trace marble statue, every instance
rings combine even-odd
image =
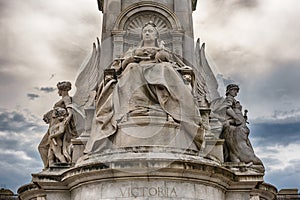
[[[197,0],[159,0],[155,1],[121,0],[98,0],[98,7],[102,14],[101,46],[99,40],[94,44],[89,58],[84,60],[74,83],[76,90],[73,96],[68,95],[72,84],[65,81],[57,84],[58,92],[61,98],[43,118],[49,127],[38,147],[45,167],[42,172],[32,174],[32,182],[18,188],[19,199],[26,200],[59,199],[63,200],[92,199],[158,199],[204,199],[209,200],[264,199],[268,200],[276,199],[277,189],[264,181],[264,167],[260,159],[255,154],[248,138],[250,131],[247,125],[247,112],[236,98],[240,87],[233,84],[227,86],[226,97],[220,97],[218,82],[206,58],[205,45],[198,39],[195,45],[193,22],[193,12],[196,8]]]
[[[81,131],[81,127],[78,122],[79,116],[81,116],[80,112],[77,112],[72,102],[72,98],[70,97],[68,92],[71,90],[71,83],[66,81],[57,83],[58,93],[62,98],[59,101],[55,103],[53,109],[48,112],[44,115],[43,119],[49,126],[49,127],[38,147],[40,154],[44,164],[44,170],[58,163],[72,163],[71,154],[71,139],[78,137]]]
[[[49,166],[48,154],[49,150],[49,145],[50,147],[49,140],[49,128],[43,137],[39,145],[38,146],[38,150],[40,154],[41,158],[43,162],[44,168],[44,170],[48,168]],[[50,124],[50,122],[52,118],[52,114],[53,110],[51,110],[44,114],[43,119],[46,124]]]
[[[52,118],[53,122],[49,128],[49,150],[48,152],[49,166],[52,166],[55,162],[56,160],[61,163],[66,163],[71,161],[71,157],[67,151],[63,152],[64,147],[65,149],[65,144],[63,144],[66,132],[66,123],[68,123],[66,118],[68,115],[67,110],[64,108],[58,107],[54,109]]]
[[[143,26],[141,35],[143,39],[136,48],[129,49],[122,58],[115,60],[111,67],[104,72],[104,81],[100,84],[97,96],[96,105],[96,112],[91,133],[90,138],[86,145],[85,153],[98,152],[107,147],[107,142],[114,142],[118,129],[118,124],[126,121],[131,117],[137,117],[149,116],[147,117],[165,116],[165,121],[173,122],[179,124],[181,129],[190,137],[199,151],[203,142],[204,136],[202,125],[202,120],[198,109],[196,105],[192,91],[192,74],[186,73],[183,77],[180,71],[192,71],[190,67],[186,66],[173,52],[164,47],[163,42],[159,40],[159,33],[154,23],[150,21]],[[137,127],[135,132],[139,132],[143,137],[143,130]]]
[[[221,122],[223,116],[223,128],[220,137],[221,138],[225,139],[224,148],[224,161],[227,162],[239,163],[241,162],[245,163],[249,165],[256,165],[258,170],[264,171],[262,162],[255,154],[249,139],[248,137],[251,130],[247,126],[247,110],[245,110],[245,114],[242,113],[242,106],[239,101],[235,99],[239,91],[239,86],[235,84],[231,84],[227,86],[225,100],[224,98],[218,99],[212,103],[212,116],[216,117],[218,115]]]

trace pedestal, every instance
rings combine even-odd
[[[189,150],[182,153],[182,151],[174,148],[148,147],[129,147],[120,149],[108,150],[99,154],[94,154],[81,159],[75,166],[68,169],[60,169],[52,168],[37,174],[33,174],[32,184],[20,188],[18,192],[21,200],[36,200],[41,197],[48,199],[79,200],[85,199],[94,200],[111,200],[148,199],[165,200],[169,199],[178,200],[186,199],[193,200],[241,200],[253,198],[258,196],[270,200],[275,198],[276,190],[274,187],[263,183],[263,174],[250,170],[243,172],[235,172],[223,166],[217,162],[198,155],[197,151]]]

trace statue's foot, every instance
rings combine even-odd
[[[84,161],[89,159],[89,154],[85,154],[79,158],[76,163],[80,163]]]
[[[248,167],[252,166],[253,164],[253,162],[248,162],[250,163],[246,163],[245,166]]]

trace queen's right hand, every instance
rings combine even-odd
[[[132,56],[131,56],[127,58],[125,58],[125,59],[122,63],[122,69],[124,70],[127,66],[127,65],[131,63],[136,62],[136,63],[140,61],[140,59],[136,57]]]

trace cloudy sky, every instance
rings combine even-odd
[[[226,84],[232,82],[238,83],[241,89],[238,98],[249,111],[251,134],[251,140],[256,153],[263,161],[266,167],[265,181],[274,185],[279,188],[300,188],[300,91],[299,87],[300,83],[300,20],[300,0],[199,0],[194,16],[195,39],[199,38],[206,43],[207,56],[212,69],[222,82],[220,86],[221,94],[223,90],[222,83]],[[59,98],[55,86],[58,81],[69,80],[74,83],[79,68],[92,49],[92,44],[101,33],[101,14],[98,10],[96,0],[54,0],[50,1],[36,0],[0,0],[0,42],[1,46],[0,61],[0,186],[15,190],[21,185],[29,182],[31,178],[29,174],[39,172],[42,168],[42,162],[39,157],[37,146],[47,128],[41,119],[43,114],[47,112]]]

